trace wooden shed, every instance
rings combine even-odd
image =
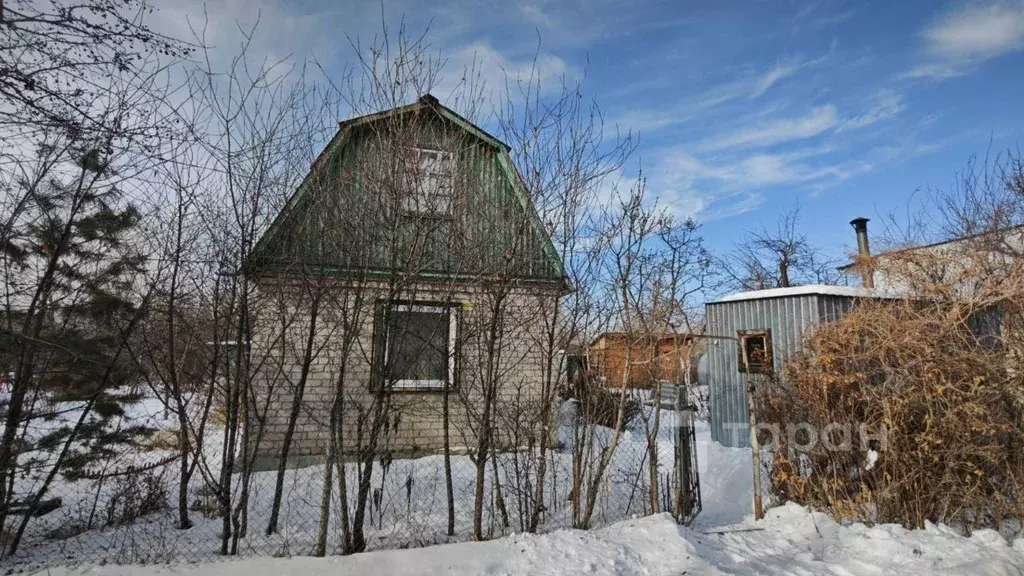
[[[589,368],[599,377],[606,386],[618,388],[624,385],[631,388],[650,389],[658,381],[676,384],[686,383],[685,370],[690,370],[690,382],[696,382],[696,360],[693,356],[693,338],[689,335],[667,333],[639,335],[626,332],[606,332],[594,339],[588,349]]]

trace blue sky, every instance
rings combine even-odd
[[[724,250],[746,230],[774,224],[779,213],[799,204],[805,229],[811,240],[838,257],[853,249],[853,235],[847,221],[861,215],[876,219],[893,210],[904,211],[916,190],[949,187],[970,157],[1019,147],[1024,119],[1024,0],[952,1],[731,1],[711,2],[588,0],[565,1],[525,0],[440,2],[385,2],[384,18],[393,26],[403,17],[414,31],[430,24],[430,41],[447,59],[451,78],[475,57],[491,84],[500,83],[504,73],[527,69],[540,41],[539,63],[546,77],[587,75],[587,89],[605,111],[608,123],[639,134],[639,147],[624,177],[644,168],[650,192],[678,213],[696,216],[711,249]],[[254,49],[270,57],[313,56],[340,72],[351,52],[346,35],[368,39],[380,28],[380,3],[265,0],[207,2],[212,42],[227,51],[237,44],[236,20],[246,25],[262,19]],[[185,14],[203,13],[199,2],[183,2],[160,12],[169,29],[181,29]]]

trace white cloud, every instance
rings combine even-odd
[[[577,70],[555,55],[544,52],[524,58],[514,60],[499,51],[487,42],[477,42],[454,49],[448,55],[446,65],[438,84],[435,89],[439,96],[446,96],[457,90],[465,73],[471,71],[485,93],[499,92],[504,89],[507,80],[509,84],[514,86],[518,81],[539,83],[542,91],[549,92],[558,88],[562,77],[570,78],[578,74]]]
[[[963,75],[965,71],[956,65],[940,63],[928,63],[919,65],[901,74],[900,77],[906,79],[929,78],[937,80],[943,80]]]
[[[845,121],[837,128],[836,133],[860,129],[894,117],[907,108],[903,96],[898,92],[888,89],[884,89],[875,94],[872,105],[863,113]]]
[[[541,7],[535,4],[520,4],[519,8],[523,18],[536,26],[547,28],[552,28],[554,24],[552,19],[549,15],[545,13]]]
[[[1024,49],[1024,0],[996,0],[962,4],[946,12],[930,23],[920,34],[927,57],[925,61],[903,74],[903,77],[943,79],[961,75],[980,62],[1006,54]]]
[[[764,195],[760,192],[747,192],[718,199],[705,210],[701,215],[701,221],[706,222],[723,219],[742,214],[757,209],[764,201]]]
[[[800,62],[791,59],[778,62],[767,72],[759,77],[756,82],[750,95],[751,98],[756,98],[762,95],[770,88],[780,81],[794,75],[802,66]]]
[[[924,31],[922,35],[929,51],[950,58],[988,58],[1024,47],[1024,3],[1015,1],[987,4],[973,4],[964,6],[942,16]]]
[[[714,183],[717,187],[747,189],[783,184],[790,184],[804,182],[838,174],[837,167],[815,168],[799,160],[800,154],[756,154],[736,160],[717,163],[704,161],[683,150],[676,150],[668,152],[658,167],[656,179],[673,187],[692,188],[699,182]]]
[[[701,220],[720,219],[754,209],[761,203],[764,191],[781,187],[791,188],[801,186],[814,193],[825,191],[843,182],[874,169],[878,164],[873,160],[853,160],[831,161],[819,158],[832,150],[818,147],[797,150],[785,153],[759,153],[723,161],[703,160],[681,147],[663,151],[661,159],[649,174],[649,189],[659,194],[663,202],[674,207],[686,215],[700,215]]]
[[[706,117],[707,112],[717,107],[743,98],[755,99],[763,95],[770,89],[785,79],[795,76],[801,69],[818,64],[827,59],[828,55],[812,60],[804,60],[796,58],[784,58],[777,61],[771,68],[760,74],[751,74],[707,89],[690,96],[684,97],[673,106],[647,110],[631,110],[616,118],[614,122],[625,129],[644,131],[682,124],[688,121]]]
[[[813,108],[804,116],[777,120],[762,124],[754,128],[746,129],[707,142],[702,148],[706,150],[721,150],[730,148],[763,147],[781,143],[810,138],[818,135],[836,126],[839,121],[836,109],[832,104]]]
[[[209,4],[198,0],[183,0],[161,7],[154,15],[151,23],[154,30],[191,41],[194,34],[201,35],[212,57],[227,61],[234,57],[246,44],[249,62],[277,62],[292,56],[299,60],[312,56],[324,61],[332,59],[337,52],[337,35],[333,35],[325,23],[337,16],[336,12],[329,8],[302,9],[278,0],[226,0]],[[252,40],[247,42],[242,34],[253,32]]]

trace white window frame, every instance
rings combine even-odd
[[[448,382],[455,382],[455,356],[454,352],[457,340],[457,315],[454,308],[449,306],[410,304],[392,304],[389,308],[389,313],[402,312],[420,312],[444,314],[448,313],[449,329],[448,345],[446,352],[448,368]],[[429,379],[399,379],[391,382],[391,389],[435,389],[444,390],[445,380]],[[384,366],[389,366],[392,336],[391,332],[393,328],[391,322],[387,322],[385,336]]]
[[[402,198],[402,208],[404,212],[413,214],[438,215],[446,216],[452,214],[453,191],[454,187],[452,181],[453,153],[436,149],[411,147],[407,149],[411,169],[418,178],[411,178],[408,194]],[[428,165],[424,165],[423,158],[426,154],[435,157]],[[445,199],[444,205],[440,206],[438,200],[442,195]]]

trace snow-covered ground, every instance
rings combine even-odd
[[[159,432],[136,444],[124,444],[110,456],[88,464],[86,477],[57,476],[45,495],[61,499],[58,509],[30,520],[15,557],[0,559],[0,571],[62,565],[153,563],[208,560],[220,556],[222,521],[216,514],[217,505],[207,479],[217,478],[224,434],[220,425],[208,421],[203,446],[206,457],[190,483],[187,499],[193,524],[190,530],[177,530],[176,500],[179,463],[174,457],[176,420],[154,396],[142,393],[124,407],[124,414],[112,418],[103,431],[142,426]],[[364,526],[369,550],[416,547],[469,540],[472,531],[476,468],[468,455],[452,456],[455,529],[453,537],[446,534],[447,504],[443,457],[435,456],[390,460],[374,467]],[[278,530],[266,535],[276,485],[276,470],[255,472],[250,483],[245,515],[249,528],[237,543],[238,556],[264,557],[311,554],[320,519],[324,470],[322,463],[285,472]],[[650,513],[645,419],[639,417],[623,434],[597,490],[592,528]],[[490,539],[522,529],[530,514],[528,504],[535,488],[526,483],[532,476],[521,467],[534,465],[533,459],[516,452],[499,454],[496,471],[501,481],[508,522],[497,505],[491,469],[485,474],[484,533]],[[545,493],[547,505],[540,521],[540,533],[573,526],[573,511],[570,500],[572,469],[571,403],[565,404],[559,433],[563,449],[549,451]],[[80,403],[66,402],[52,405],[54,418],[34,420],[26,436],[35,440],[63,426],[72,426],[83,412]],[[673,456],[675,412],[663,411],[658,446],[662,483],[667,481]],[[37,449],[39,465],[16,479],[15,490],[18,495],[35,494],[49,471],[54,454]],[[341,504],[335,492],[331,497],[327,554],[337,553]],[[595,460],[612,438],[611,430],[598,427],[591,451]],[[735,520],[742,517],[744,503],[737,501],[732,507],[724,506],[718,513]],[[349,489],[357,485],[358,469],[354,461],[345,466]],[[21,516],[11,516],[5,529],[9,534],[16,530]],[[235,502],[239,502],[240,474],[233,479]],[[139,511],[143,501],[158,503]],[[86,449],[89,440],[74,443]],[[121,473],[142,467],[144,472]]]
[[[217,510],[211,493],[197,473],[189,492],[193,528],[183,531],[175,529],[176,512],[171,505],[128,522],[108,522],[124,506],[139,498],[140,492],[122,489],[126,477],[73,479],[57,478],[48,494],[62,498],[62,507],[31,522],[16,556],[0,563],[25,568],[58,564],[123,563],[151,563],[216,559],[221,548],[221,519],[205,512]],[[455,496],[455,536],[446,536],[447,519],[443,457],[435,455],[412,459],[398,459],[375,467],[364,528],[369,550],[413,547],[468,540],[471,533],[476,467],[467,455],[452,456],[453,487]],[[324,478],[322,464],[286,471],[278,531],[265,535],[275,489],[276,470],[254,473],[249,491],[247,514],[249,529],[237,544],[239,556],[283,556],[311,554],[319,520]],[[616,521],[648,514],[646,440],[641,419],[623,433],[598,494],[591,526],[603,526]],[[510,525],[503,526],[493,501],[491,471],[485,478],[484,533],[496,537],[518,529],[527,516],[520,514],[521,499],[515,494],[532,493],[532,487],[516,485],[516,453],[500,454],[498,464]],[[572,459],[570,450],[549,451],[548,503],[539,531],[546,532],[573,525],[570,500]],[[174,424],[154,398],[126,406],[125,422],[173,431]],[[111,470],[144,465],[174,452],[158,449],[119,453],[106,465]],[[663,468],[672,463],[674,412],[664,413],[657,447]],[[223,440],[223,432],[211,424],[203,446],[210,469],[206,476],[219,474],[218,463]],[[165,493],[161,499],[171,504],[176,493],[177,461],[151,471]],[[340,505],[336,494],[332,497],[328,545],[328,554],[338,552]],[[596,455],[610,441],[611,431],[600,427],[593,449]],[[19,480],[19,492],[35,491],[39,479],[31,476]],[[348,487],[357,486],[357,466],[353,462],[346,466]],[[742,502],[720,511],[733,519],[742,518]],[[573,444],[569,428],[559,429],[565,446]],[[70,408],[62,413],[75,414]]]
[[[1009,544],[995,533],[980,530],[968,539],[938,527],[909,532],[894,526],[840,526],[819,513],[813,513],[793,503],[771,509],[763,523],[744,522],[741,526],[760,530],[706,535],[700,527],[690,529],[679,527],[666,514],[628,521],[590,532],[565,530],[539,536],[522,534],[485,542],[469,542],[406,550],[384,550],[347,557],[243,560],[199,565],[136,567],[131,566],[51,570],[48,575],[139,576],[173,575],[222,576],[300,575],[305,576],[460,574],[502,575],[587,574],[645,575],[754,574],[920,575],[929,574],[1009,575],[1024,574],[1024,543]]]
[[[751,464],[749,450],[726,448],[711,441],[706,424],[698,424],[697,437],[704,511],[692,527],[678,526],[665,514],[618,522],[593,531],[560,530],[541,535],[516,534],[486,542],[466,542],[406,550],[382,550],[346,557],[245,558],[198,564],[56,568],[42,573],[56,575],[87,574],[95,576],[166,575],[224,576],[386,574],[618,574],[625,575],[738,574],[835,574],[839,575],[930,574],[1024,575],[1024,538],[1010,543],[993,531],[976,531],[969,539],[941,525],[911,532],[898,526],[839,525],[826,516],[789,503],[769,510],[764,521],[754,522],[751,516]],[[166,537],[177,538],[183,533],[171,531]]]
[[[750,518],[719,535],[703,524],[690,528],[679,526],[666,514],[625,521],[594,531],[563,530],[543,535],[519,534],[487,542],[450,544],[410,550],[388,550],[343,557],[312,558],[306,557],[249,559],[192,565],[146,566],[114,566],[50,570],[47,575],[127,576],[132,575],[254,576],[287,575],[306,576],[455,574],[460,575],[532,575],[607,574],[623,575],[776,574],[897,575],[954,574],[977,575],[1024,575],[1024,540],[1011,545],[993,531],[978,531],[967,539],[946,528],[930,526],[924,530],[908,531],[896,526],[840,526],[826,516],[790,503],[770,510],[764,520],[756,523]]]

